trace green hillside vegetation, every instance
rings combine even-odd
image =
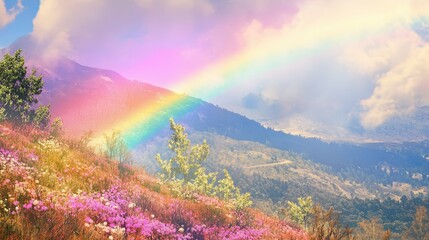
[[[217,173],[207,173],[200,164],[208,155],[208,144],[191,146],[182,126],[176,124],[171,120],[172,135],[169,146],[175,156],[169,160],[163,160],[158,156],[158,162],[168,175],[158,179],[147,174],[140,168],[129,165],[131,156],[119,134],[115,133],[106,137],[106,145],[102,154],[96,154],[94,149],[88,146],[88,137],[79,140],[67,139],[61,134],[61,122],[57,118],[51,125],[42,126],[50,131],[43,130],[41,125],[32,116],[33,110],[21,112],[18,119],[12,114],[16,109],[10,108],[28,97],[25,92],[9,102],[9,97],[0,99],[4,114],[0,124],[0,239],[7,239],[257,239],[305,239],[307,234],[298,228],[278,219],[272,218],[250,208],[249,194],[241,194],[226,170],[223,177],[216,181],[213,176]],[[22,69],[22,65],[7,65],[17,59],[23,63],[23,59],[17,51],[15,58],[5,57],[0,69],[2,73],[2,93],[11,93],[20,84],[3,84],[15,75],[7,75],[3,72],[13,72],[17,69]],[[207,187],[207,177],[211,180],[211,189]],[[31,102],[37,102],[35,97]]]
[[[28,74],[20,50],[12,56],[6,55],[0,63],[0,173],[0,239],[7,239],[356,239],[427,239],[429,235],[429,217],[427,211],[428,199],[400,197],[400,201],[391,200],[390,196],[397,199],[406,191],[423,195],[427,189],[421,188],[417,189],[406,183],[397,183],[395,188],[378,183],[370,185],[370,181],[356,181],[355,171],[347,178],[348,168],[337,173],[326,165],[313,163],[301,155],[268,147],[257,143],[234,140],[214,134],[191,133],[189,138],[183,126],[170,119],[171,134],[169,139],[157,139],[138,152],[130,152],[118,131],[105,136],[105,144],[102,149],[95,149],[89,145],[90,137],[84,136],[80,139],[67,139],[63,132],[61,119],[57,118],[50,122],[49,106],[37,106],[38,96],[42,91],[43,81],[41,77],[35,77],[35,72]],[[159,171],[158,178],[149,175],[140,167],[132,166],[133,162],[147,165],[147,169]],[[268,216],[250,206],[255,206],[274,216]],[[142,157],[154,151],[161,152],[155,156]],[[371,200],[388,196],[385,201]],[[164,148],[155,147],[164,142]],[[313,193],[314,197],[306,197],[309,193]],[[193,146],[191,142],[202,142]]]
[[[307,160],[302,155],[268,147],[264,145],[248,141],[240,141],[210,133],[191,132],[190,137],[194,142],[200,142],[206,139],[211,148],[211,153],[203,165],[211,171],[220,171],[224,168],[228,169],[234,181],[243,191],[251,193],[254,206],[271,215],[283,218],[287,217],[284,210],[290,201],[294,202],[301,197],[311,195],[314,202],[319,204],[328,209],[333,206],[340,214],[340,221],[353,227],[358,227],[358,223],[376,217],[380,218],[380,221],[386,229],[390,229],[394,233],[404,233],[411,224],[417,207],[422,206],[429,207],[429,199],[420,193],[425,192],[425,188],[415,187],[405,183],[396,183],[392,185],[386,185],[369,181],[363,182],[357,182],[342,172],[335,172],[330,167]],[[167,146],[167,139],[159,138],[145,146],[137,153],[142,160],[147,159],[160,151],[168,155],[167,148],[157,146]],[[146,161],[136,163],[144,165],[151,173],[159,170],[154,162]],[[407,204],[403,203],[404,199],[408,199]]]

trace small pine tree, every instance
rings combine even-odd
[[[168,160],[163,160],[159,154],[156,155],[156,159],[161,169],[160,177],[164,181],[169,182],[174,189],[187,190],[182,195],[188,196],[192,195],[187,191],[190,189],[198,193],[212,196],[216,196],[233,204],[236,210],[241,210],[251,206],[250,193],[241,194],[239,188],[235,187],[232,179],[227,170],[224,170],[224,178],[217,181],[217,173],[207,173],[202,164],[207,159],[209,152],[209,146],[204,140],[202,144],[195,145],[191,147],[190,140],[185,132],[185,128],[179,124],[176,124],[174,120],[170,117],[170,127],[173,132],[170,138],[168,146],[170,150],[174,153],[174,156]]]
[[[313,202],[311,196],[309,196],[304,198],[299,196],[298,200],[298,204],[288,201],[288,206],[287,211],[291,219],[291,220],[300,225],[306,229],[307,229],[307,226],[308,220],[311,215],[313,207]]]
[[[160,166],[162,171],[161,176],[162,180],[169,180],[182,179],[186,184],[192,180],[195,179],[197,171],[201,168],[201,164],[206,160],[209,153],[209,147],[205,140],[202,144],[201,144],[190,147],[190,142],[183,126],[175,123],[174,119],[170,118],[170,127],[173,132],[170,138],[168,146],[169,148],[175,155],[169,160],[163,160],[159,154],[156,155],[156,160]]]

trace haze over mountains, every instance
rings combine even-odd
[[[306,159],[325,165],[338,172],[354,169],[360,173],[355,176],[346,176],[357,181],[364,181],[374,178],[383,183],[404,182],[417,187],[425,185],[429,180],[429,163],[426,159],[429,154],[429,150],[426,143],[418,143],[410,147],[407,143],[392,145],[379,144],[375,145],[358,145],[339,143],[328,143],[315,139],[290,135],[283,132],[264,127],[259,123],[214,105],[189,96],[181,103],[165,111],[161,111],[154,113],[157,126],[146,126],[147,129],[156,128],[159,136],[167,136],[168,118],[172,116],[189,128],[199,132],[208,132],[238,140],[257,142],[273,148],[300,154]],[[42,97],[42,104],[50,103],[52,108],[52,115],[61,117],[64,122],[65,130],[73,136],[80,136],[89,131],[99,132],[113,125],[130,114],[146,107],[150,104],[161,104],[166,95],[175,94],[168,90],[137,81],[131,81],[112,71],[93,68],[81,65],[64,57],[57,58],[53,61],[46,61],[30,54],[27,59],[31,68],[35,68],[43,75],[46,90]],[[392,141],[415,141],[427,139],[427,108],[421,108],[419,112],[414,115],[390,120],[372,132],[367,132],[355,127],[354,132],[361,137],[369,137],[377,140]],[[415,174],[423,176],[416,180]],[[391,169],[387,174],[385,169]]]
[[[107,114],[106,109],[102,110],[104,100],[97,99],[99,93],[105,98],[111,98],[112,104],[119,99],[129,98],[128,102],[119,101],[122,107],[112,107],[116,112],[111,112],[109,116],[100,115],[106,122],[105,126],[109,126],[112,122],[111,118],[119,118],[127,112],[127,108],[139,101],[142,103],[146,101],[143,96],[137,97],[139,91],[166,93],[171,91],[138,81],[131,81],[113,71],[87,67],[59,55],[46,57],[46,53],[33,49],[27,48],[24,53],[27,57],[29,66],[38,70],[45,78],[47,92],[42,101],[47,102],[61,102],[61,106],[54,104],[52,106],[54,114],[61,115],[66,123],[66,128],[71,128],[69,134],[81,134],[86,131],[102,128],[98,122],[91,123],[94,119],[95,113],[89,109],[85,110],[84,103],[76,104],[75,96],[80,96],[93,104],[99,104],[100,112],[96,114]],[[261,119],[256,116],[253,118],[265,126],[271,128],[295,135],[320,138],[329,141],[352,142],[362,143],[369,142],[407,142],[422,141],[429,138],[429,107],[419,107],[409,113],[391,117],[378,126],[371,128],[364,128],[357,117],[352,117],[347,125],[337,125],[330,123],[316,122],[305,117],[291,118],[285,122],[273,119]],[[30,46],[31,37],[24,37],[13,44],[8,48],[2,49],[0,53],[12,52],[19,48]],[[79,105],[79,112],[87,121],[89,126],[73,126],[74,110],[75,105]],[[248,98],[246,104],[257,105],[260,97],[255,95]],[[68,111],[64,113],[63,103],[67,106]],[[133,100],[124,95],[133,96]],[[144,97],[157,98],[154,95]],[[152,90],[145,90],[141,88],[147,88]],[[135,90],[132,86],[138,87]]]
[[[214,171],[219,171],[223,168],[228,168],[237,184],[245,191],[251,192],[255,205],[269,213],[277,213],[287,200],[293,201],[300,196],[310,195],[317,201],[328,207],[339,201],[357,199],[393,199],[398,200],[402,197],[426,196],[429,192],[429,146],[427,126],[428,108],[422,107],[415,114],[399,118],[393,118],[371,132],[355,126],[353,139],[377,140],[377,143],[347,143],[348,139],[342,138],[340,142],[332,141],[328,142],[315,138],[307,138],[286,133],[268,128],[253,120],[191,96],[183,96],[181,103],[153,113],[154,120],[143,128],[149,131],[155,129],[155,134],[132,147],[137,164],[146,166],[148,171],[155,173],[158,169],[153,157],[157,153],[168,154],[166,149],[168,136],[168,118],[173,117],[179,122],[185,125],[193,142],[200,142],[205,138],[213,149],[206,167]],[[46,60],[30,53],[27,57],[29,68],[35,68],[45,81],[45,89],[41,98],[41,104],[51,104],[52,116],[61,116],[66,131],[70,136],[79,137],[88,132],[103,133],[117,122],[142,109],[162,105],[166,98],[172,95],[178,95],[169,90],[141,82],[128,80],[116,72],[84,66],[64,57]],[[404,230],[404,222],[394,223],[391,228],[399,232]],[[351,223],[356,224],[359,218],[350,218]]]

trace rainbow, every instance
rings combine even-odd
[[[208,100],[216,96],[220,93],[232,87],[269,72],[299,64],[301,60],[329,49],[355,42],[370,37],[376,37],[396,30],[397,25],[409,24],[407,9],[398,10],[380,14],[374,14],[363,17],[358,15],[352,16],[344,22],[340,21],[326,28],[326,23],[317,21],[303,29],[300,29],[299,17],[297,23],[291,23],[294,30],[285,26],[284,29],[272,30],[270,34],[264,35],[264,29],[260,27],[255,40],[251,43],[245,44],[238,51],[187,76],[177,80],[177,84],[172,85],[171,89]],[[170,93],[161,100],[148,104],[144,107],[135,109],[133,113],[116,122],[112,125],[98,132],[96,139],[101,140],[105,134],[115,129],[121,131],[128,145],[133,148],[153,136],[160,130],[168,126],[166,120],[170,116],[180,116],[196,108],[200,102],[196,101],[192,102],[186,95]],[[169,114],[164,116],[163,120],[159,120],[161,113]],[[353,27],[349,23],[354,23]],[[257,36],[264,36],[259,38]]]

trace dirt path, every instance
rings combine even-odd
[[[269,167],[281,165],[291,164],[293,162],[289,160],[285,160],[285,161],[275,163],[263,164],[256,165],[244,167],[244,169],[249,169],[263,167]]]

